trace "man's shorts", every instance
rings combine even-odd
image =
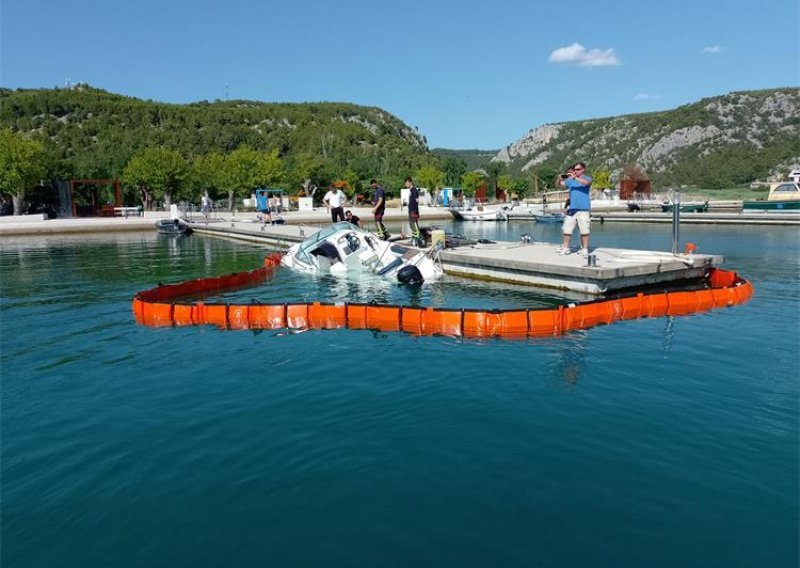
[[[586,235],[590,234],[590,212],[582,210],[583,211],[578,211],[573,215],[565,215],[563,225],[563,234],[568,235],[572,234],[577,223],[581,235]]]
[[[382,221],[382,220],[384,216],[384,212],[382,210],[381,212],[375,213],[374,214],[374,220],[377,221]]]
[[[419,213],[420,212],[409,212],[409,219],[414,221],[418,220],[420,216]]]
[[[266,208],[258,209],[258,212],[264,214],[268,214],[270,213],[270,209],[268,207]]]

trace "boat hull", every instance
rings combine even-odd
[[[180,236],[178,235],[190,235],[193,231],[189,225],[183,221],[170,219],[161,219],[154,223],[159,234]]]
[[[753,202],[744,201],[742,207],[744,211],[795,211],[800,212],[800,199],[796,200],[776,201],[751,201]]]

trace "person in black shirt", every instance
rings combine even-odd
[[[424,247],[426,243],[422,239],[418,221],[419,219],[419,193],[418,188],[416,188],[411,177],[407,177],[405,180],[405,185],[409,192],[408,210],[409,222],[412,234],[412,242],[417,246]]]
[[[361,227],[361,224],[360,217],[353,215],[351,211],[349,209],[345,214],[345,220],[352,224],[356,226]]]
[[[377,230],[377,234],[380,239],[385,240],[389,238],[389,234],[386,229],[382,221],[385,211],[386,202],[385,195],[385,191],[383,187],[379,185],[376,179],[370,179],[370,185],[373,190],[373,197],[372,201],[373,207],[373,215]]]

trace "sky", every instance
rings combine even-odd
[[[7,88],[52,88],[80,82],[126,96],[172,103],[241,99],[269,102],[346,102],[382,108],[421,132],[431,148],[498,149],[515,142],[533,128],[544,124],[670,109],[731,91],[800,86],[800,12],[798,0],[669,0],[659,3],[636,0],[545,2],[534,0],[407,0],[400,2],[337,0],[0,0],[0,86]]]

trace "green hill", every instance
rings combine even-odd
[[[242,100],[169,104],[118,95],[84,85],[68,89],[0,89],[0,128],[7,128],[43,142],[52,161],[55,177],[118,178],[132,155],[147,147],[165,147],[179,151],[185,158],[217,152],[227,153],[244,144],[262,152],[277,149],[287,173],[286,187],[296,187],[312,165],[320,183],[347,176],[368,179],[372,176],[401,178],[432,159],[423,136],[384,110],[344,103],[267,103]]]

